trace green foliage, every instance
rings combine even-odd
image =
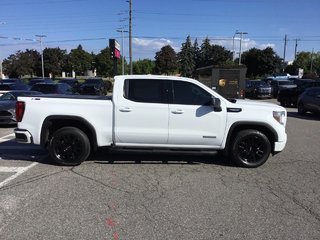
[[[76,73],[76,75],[84,75],[84,72],[90,69],[91,69],[93,60],[92,55],[84,50],[83,49],[81,45],[79,45],[76,49],[72,49],[69,55],[70,59],[69,58],[70,64],[71,64],[73,69]]]
[[[177,70],[178,65],[177,60],[177,55],[173,48],[169,45],[165,45],[167,46],[162,47],[160,51],[156,53],[155,59],[155,72],[158,74],[167,74],[167,75],[175,73]]]
[[[155,62],[149,59],[145,59],[141,60],[135,61],[133,63],[133,72],[136,74],[152,74],[154,71],[155,66]]]
[[[62,50],[59,48],[45,48],[43,52],[44,58],[44,64],[45,72],[45,76],[49,76],[49,74],[50,72],[53,76],[54,77],[58,75],[60,75],[63,70],[65,63],[67,52],[66,50]]]
[[[39,53],[35,50],[31,50],[27,49],[26,50],[25,52],[19,51],[15,54],[10,55],[8,58],[3,61],[3,63],[4,73],[10,77],[19,77],[24,75],[28,75],[32,76],[36,75],[40,72],[41,74],[41,57]]]
[[[286,70],[289,68],[289,71],[295,72],[295,74],[297,74],[299,68],[304,69],[304,74],[312,76],[320,74],[320,52],[316,53],[306,52],[299,52],[301,53],[297,54],[296,60],[294,61],[292,65],[287,67]]]
[[[247,67],[247,76],[251,78],[268,74],[271,74],[275,72],[279,72],[281,68],[281,60],[277,54],[276,54],[272,48],[268,47],[266,49],[262,50],[255,48],[250,49],[250,50],[243,53],[242,56],[242,63],[246,65]]]
[[[181,50],[178,54],[179,70],[181,75],[185,77],[192,77],[193,75],[196,64],[195,59],[195,49],[192,45],[190,38],[190,36],[188,36],[185,43],[182,44]]]
[[[95,60],[95,65],[98,75],[106,77],[110,77],[114,75],[113,65],[113,61],[111,57],[110,49],[111,48],[107,47],[102,50],[101,50],[99,54],[96,55]]]

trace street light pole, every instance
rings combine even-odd
[[[234,43],[236,34],[237,34],[238,30],[237,29],[233,36],[233,48],[232,46],[233,52],[233,59],[232,59],[234,62],[235,54],[235,47]]]
[[[236,34],[240,34],[240,42],[239,57],[239,63],[237,64],[241,65],[241,61],[242,47],[242,41],[243,35],[248,34],[247,32],[236,32]]]
[[[121,32],[121,49],[122,65],[122,75],[124,75],[124,40],[123,33],[125,32],[129,32],[127,31],[122,29],[118,29],[117,32]]]
[[[0,79],[3,79],[3,72],[2,59],[0,59]],[[0,25],[2,25],[6,24],[6,22],[2,22],[1,20]]]
[[[46,35],[36,35],[36,37],[38,37],[40,42],[41,54],[42,69],[42,77],[44,80],[44,66],[43,51],[42,38],[46,37]]]

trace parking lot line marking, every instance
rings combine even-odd
[[[14,133],[1,137],[0,138],[0,143],[3,142],[8,141],[14,139],[15,135]]]
[[[38,162],[35,162],[26,167],[15,167],[16,171],[17,172],[13,175],[4,180],[5,181],[0,182],[0,188],[1,188],[7,184],[11,181],[18,177],[30,169],[38,164]],[[10,170],[9,166],[8,168],[6,168],[2,167],[5,170]],[[15,168],[10,169],[13,170]],[[10,171],[12,172],[14,171]],[[1,171],[1,168],[0,169]]]

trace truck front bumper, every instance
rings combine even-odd
[[[275,142],[274,145],[274,153],[278,153],[282,151],[284,149],[287,142],[287,134],[285,134],[283,139],[282,140],[282,141]]]
[[[14,128],[15,138],[16,142],[23,143],[27,143],[32,144],[33,142],[33,140],[32,136],[29,131],[24,129],[20,129],[16,128],[15,130]]]

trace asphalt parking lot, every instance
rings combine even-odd
[[[270,158],[266,164],[256,169],[237,168],[214,153],[208,154],[194,154],[159,152],[155,153],[151,152],[142,153],[134,152],[112,152],[102,148],[88,161],[77,167],[63,167],[52,164],[47,156],[47,152],[37,147],[18,144],[12,140],[13,127],[0,127],[0,182],[8,181],[0,186],[0,239],[125,239],[320,239],[320,150],[319,146],[320,134],[320,118],[310,115],[303,117],[299,116],[294,108],[288,108],[288,120],[287,124],[288,142],[283,152]]]

